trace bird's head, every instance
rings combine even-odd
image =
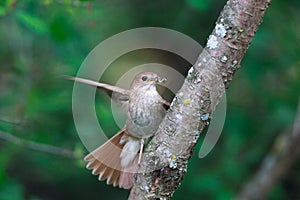
[[[135,77],[131,85],[131,89],[135,89],[143,87],[155,87],[156,84],[160,83],[164,83],[166,80],[166,78],[160,77],[155,73],[151,72],[142,72],[135,76]]]

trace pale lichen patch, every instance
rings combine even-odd
[[[218,44],[218,41],[216,36],[212,35],[210,35],[207,43],[207,47],[210,49],[214,49],[217,48]]]
[[[226,63],[226,62],[228,59],[226,55],[225,55],[221,57],[221,62]]]
[[[227,31],[224,25],[222,24],[217,24],[215,28],[215,31],[218,36],[222,38],[224,38],[226,35]]]

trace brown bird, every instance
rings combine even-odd
[[[150,72],[143,72],[137,75],[136,75],[129,90],[123,89],[118,87],[81,78],[67,77],[69,79],[107,90],[114,93],[111,98],[124,106],[126,110],[126,122],[123,128],[114,136],[102,145],[87,155],[84,160],[88,162],[86,168],[93,170],[91,174],[99,175],[99,180],[103,180],[107,179],[107,184],[113,184],[113,186],[119,186],[120,188],[129,189],[133,186],[134,179],[134,175],[137,171],[142,155],[143,149],[145,144],[145,140],[154,135],[165,114],[165,108],[171,105],[160,96],[156,89],[156,84],[163,82],[167,79],[159,77],[156,73]]]

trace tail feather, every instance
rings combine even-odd
[[[115,169],[107,168],[105,172],[104,172],[102,177],[100,178],[103,180],[107,179],[106,183],[107,182],[108,185],[110,183],[108,183],[110,179],[112,174],[113,174],[114,170]]]
[[[100,165],[94,168],[92,172],[93,175],[99,175],[104,169],[105,171],[106,166],[101,164]]]
[[[120,172],[115,170],[116,171],[112,171],[111,175],[108,177],[107,182],[108,185],[113,184],[116,182],[120,175]]]
[[[86,156],[85,156],[84,160],[88,162],[86,166],[86,168],[92,170],[92,174],[97,175],[99,175],[98,179],[103,180],[108,179],[108,183],[116,186],[120,183],[118,183],[121,170],[120,157],[121,152],[124,145],[125,144],[120,144],[120,140],[124,133],[124,130],[122,130],[105,143]]]
[[[112,170],[110,168],[106,167],[104,169],[99,175],[98,179],[101,180],[101,181],[106,179],[106,177],[107,179]]]
[[[95,169],[99,167],[99,163],[95,162],[94,163],[94,159],[92,163],[91,161],[91,159],[86,166],[86,168],[92,170],[90,169]]]
[[[137,172],[137,162],[135,158],[135,154],[139,151],[134,146],[138,143],[134,141],[135,145],[131,144],[130,140],[127,136],[123,138],[121,137],[125,134],[124,128],[113,137],[105,143],[89,154],[83,159],[88,162],[85,168],[92,170],[92,175],[99,175],[98,179],[103,180],[107,179],[107,184],[111,184],[114,186],[119,186],[120,188],[129,189],[133,186],[134,178],[134,174],[129,172]],[[127,166],[124,166],[124,158],[126,160]],[[135,141],[138,139],[131,138]],[[131,145],[134,149],[129,148]],[[125,143],[124,138],[127,138]],[[123,151],[124,145],[126,147]],[[123,162],[121,165],[121,160],[123,160]],[[127,153],[128,157],[125,157]],[[121,156],[122,150],[123,154]],[[122,142],[120,142],[122,138]]]

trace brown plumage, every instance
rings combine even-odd
[[[118,184],[119,178],[121,171],[120,155],[124,144],[120,144],[120,140],[124,133],[124,130],[121,130],[113,137],[105,143],[96,149],[85,157],[84,160],[88,162],[87,166],[85,166],[89,169],[93,170],[92,173],[94,175],[99,175],[99,180],[103,180],[107,179],[107,184],[112,184],[115,186],[119,185]],[[105,163],[109,164],[110,162],[108,161],[111,161],[114,166],[110,165],[108,166],[103,163]]]
[[[102,145],[89,154],[83,159],[87,161],[87,168],[93,170],[91,174],[99,175],[99,180],[103,180],[107,179],[107,184],[113,184],[113,186],[119,186],[120,188],[129,189],[133,186],[134,176],[138,169],[138,164],[140,161],[145,141],[155,133],[161,121],[165,114],[165,110],[164,105],[169,106],[169,103],[160,96],[156,89],[156,84],[164,81],[164,78],[160,78],[157,74],[150,72],[142,72],[135,77],[129,90],[127,90],[114,86],[85,79],[79,78],[67,77],[68,79],[94,86],[113,92],[113,99],[124,106],[126,110],[126,123],[123,128],[114,136]]]

